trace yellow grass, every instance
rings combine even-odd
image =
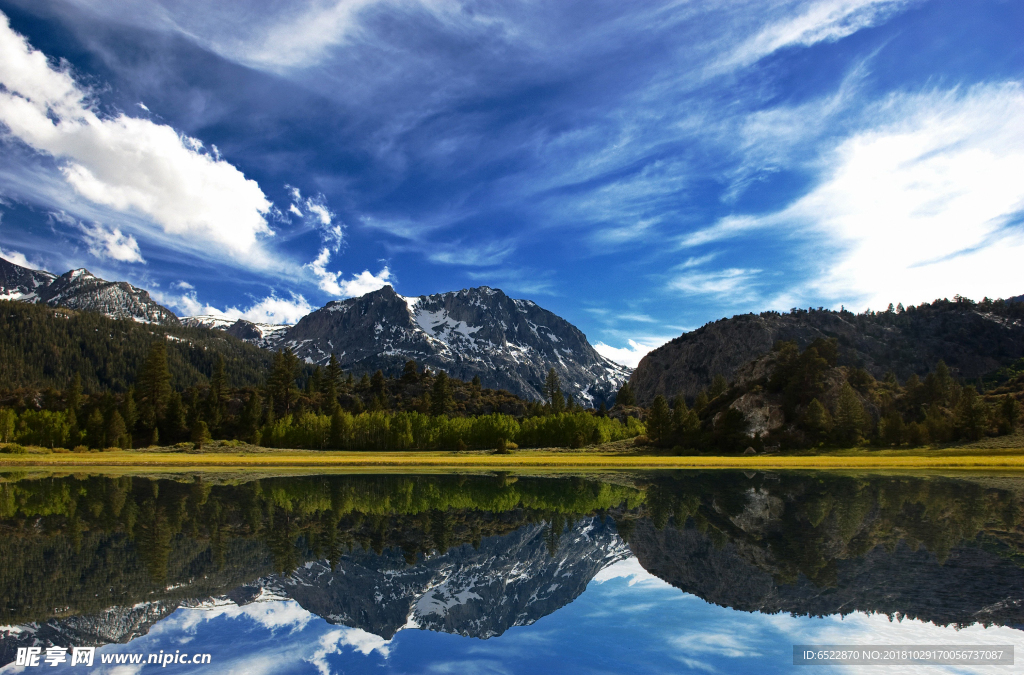
[[[0,454],[0,468],[87,467],[136,467],[149,469],[188,470],[240,467],[285,469],[289,468],[348,469],[448,469],[491,470],[516,469],[702,469],[721,468],[754,470],[815,469],[947,469],[1024,470],[1024,448],[982,449],[959,448],[873,451],[860,449],[842,450],[816,455],[720,456],[668,456],[640,453],[619,444],[613,448],[589,448],[577,451],[549,449],[517,451],[509,455],[497,455],[490,452],[355,452],[287,450],[217,451],[190,453],[147,450],[86,453],[60,453]]]

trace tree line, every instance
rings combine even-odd
[[[551,399],[546,403],[524,401],[503,390],[484,389],[477,377],[468,383],[408,362],[399,377],[388,377],[381,370],[356,380],[351,372],[343,372],[333,354],[325,367],[304,365],[288,348],[274,354],[260,386],[232,387],[227,358],[217,355],[208,383],[180,389],[174,388],[167,340],[152,342],[137,377],[122,394],[108,389],[84,395],[81,376],[76,372],[64,392],[50,387],[33,400],[18,399],[0,410],[0,442],[79,450],[185,444],[198,448],[215,439],[286,448],[385,450],[470,449],[510,450],[519,447],[575,447],[635,437],[645,430],[637,418],[615,419],[583,408],[561,392],[557,376],[552,369],[547,382]]]

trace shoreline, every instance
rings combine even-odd
[[[1024,471],[1024,448],[1009,448],[996,451],[961,448],[938,450],[886,450],[882,451],[840,450],[834,454],[729,456],[674,456],[618,452],[594,448],[576,451],[526,450],[500,456],[489,451],[401,451],[385,452],[284,450],[183,452],[137,450],[82,453],[52,453],[0,454],[0,471],[47,468],[97,468],[191,470],[237,469],[241,468],[367,470],[381,469],[474,470],[545,469],[631,469],[635,470],[710,469],[787,470],[809,469],[882,470],[902,469],[929,470],[938,469]]]

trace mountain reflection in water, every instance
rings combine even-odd
[[[171,633],[182,612],[204,610],[207,617],[265,616],[289,608],[356,631],[337,636],[362,655],[388,656],[387,642],[399,634],[446,634],[514,641],[510,629],[562,614],[580,627],[602,615],[636,618],[606,586],[604,605],[575,616],[597,600],[574,602],[596,579],[654,577],[710,604],[748,612],[818,617],[862,612],[959,628],[1024,625],[1024,482],[1013,478],[951,478],[709,472],[628,473],[603,479],[484,476],[319,476],[235,480],[84,476],[32,478],[7,475],[0,485],[0,625],[0,665],[12,662],[18,647],[143,642],[148,631]],[[676,666],[698,668],[684,654],[701,652],[692,632],[676,638]],[[673,601],[689,597],[660,583]],[[308,672],[327,672],[310,656]]]

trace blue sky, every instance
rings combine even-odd
[[[333,299],[361,294],[387,283],[409,296],[486,284],[538,302],[578,325],[603,352],[625,363],[683,331],[735,313],[804,306],[875,308],[961,294],[977,298],[1024,294],[1018,268],[1024,249],[1024,40],[1024,5],[1014,0],[769,0],[532,3],[497,0],[221,0],[0,0],[0,256],[60,273],[75,266],[144,287],[181,315],[209,312],[286,323]]]
[[[155,666],[100,666],[101,653],[210,653],[210,666],[168,665],[161,673],[270,675],[299,674],[307,675],[405,673],[506,675],[579,674],[793,673],[793,645],[1013,645],[1017,654],[1024,648],[1024,633],[1012,628],[975,625],[959,630],[914,620],[891,621],[884,615],[855,613],[842,617],[813,618],[743,612],[707,603],[696,596],[686,594],[644,571],[634,557],[602,570],[575,601],[528,626],[513,627],[500,636],[484,640],[424,630],[401,630],[389,641],[359,629],[330,624],[291,601],[257,602],[241,607],[229,604],[202,609],[180,609],[128,644],[112,644],[98,649],[93,672],[99,675],[133,675],[155,671]],[[901,666],[899,673],[992,673],[992,666]],[[878,666],[815,666],[809,671],[820,675],[843,673],[878,673]],[[11,665],[2,670],[13,674],[38,670]],[[65,665],[45,671],[74,673],[78,668]]]

